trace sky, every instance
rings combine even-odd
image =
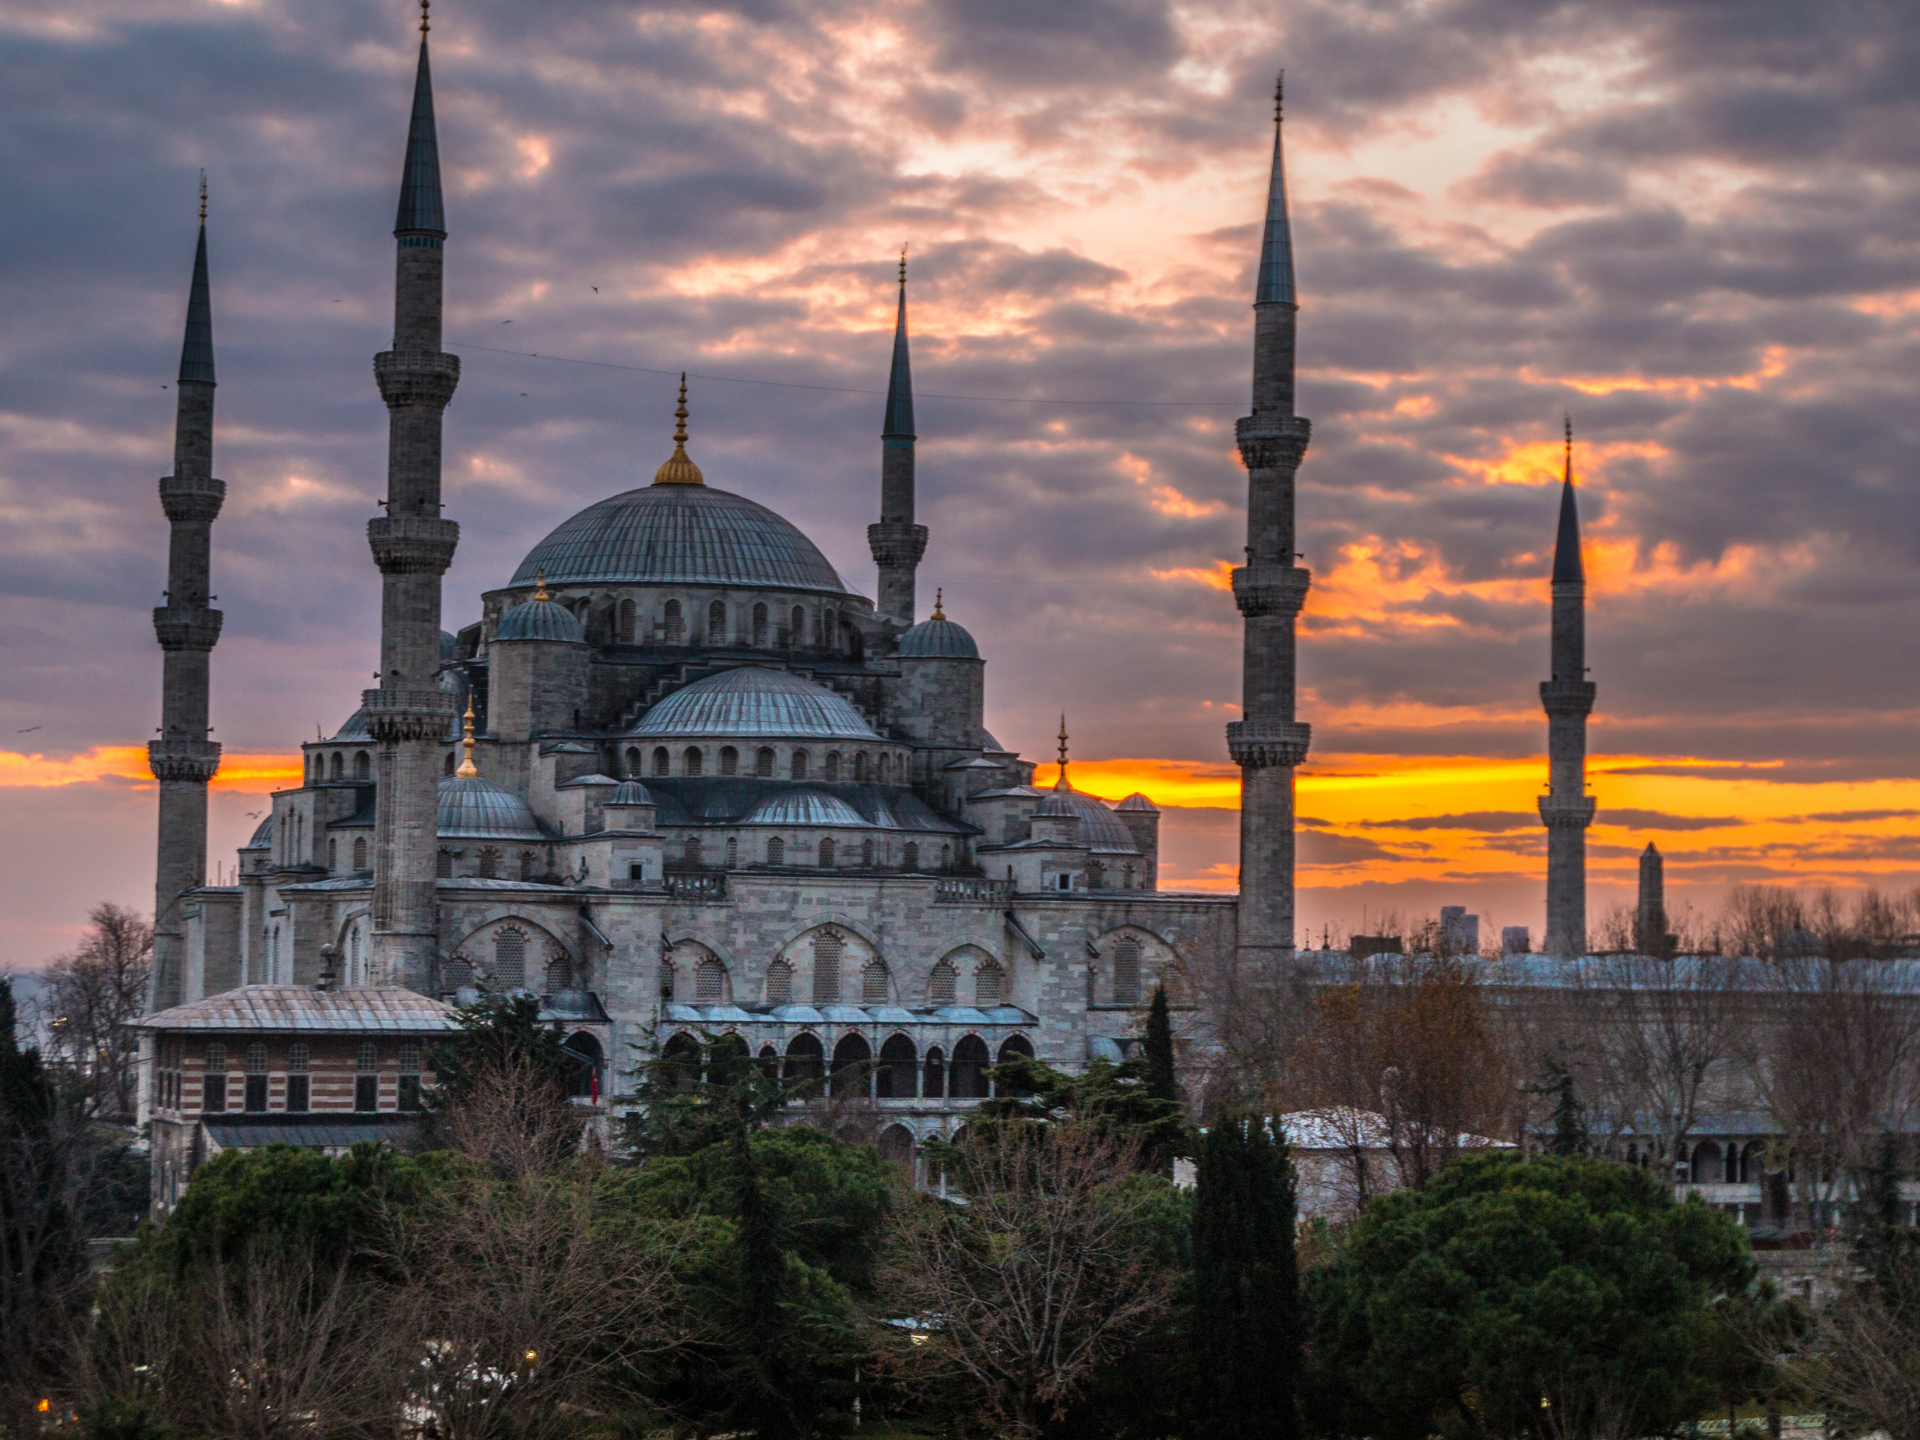
[[[709,480],[789,516],[866,595],[896,252],[909,247],[925,597],[937,587],[986,654],[990,729],[1037,760],[1067,713],[1075,784],[1112,799],[1142,788],[1163,806],[1164,888],[1234,888],[1238,788],[1222,729],[1237,713],[1241,627],[1225,579],[1244,542],[1245,484],[1231,425],[1247,409],[1253,272],[1281,68],[1301,318],[1299,408],[1315,425],[1299,488],[1300,547],[1315,579],[1301,623],[1301,931],[1317,940],[1462,903],[1493,925],[1542,926],[1547,583],[1565,414],[1572,415],[1589,579],[1591,913],[1625,902],[1646,842],[1665,852],[1670,903],[1708,911],[1734,882],[1909,889],[1919,878],[1920,523],[1913,462],[1920,424],[1920,7],[1890,2],[1464,0],[894,0],[438,1],[431,36],[448,217],[446,343],[464,362],[446,425],[446,510],[464,529],[444,595],[452,627],[569,513],[646,480],[668,452],[675,371],[691,371],[692,453]],[[30,966],[69,946],[96,900],[151,906],[154,793],[139,749],[158,719],[160,660],[148,616],[164,585],[166,531],[153,484],[167,469],[199,172],[207,171],[218,375],[215,471],[229,486],[213,545],[224,632],[214,658],[213,864],[227,868],[304,737],[345,720],[377,657],[378,585],[363,534],[384,484],[386,418],[369,365],[391,334],[392,221],[417,38],[409,0],[0,0],[0,875],[0,966]]]

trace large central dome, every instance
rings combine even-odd
[[[548,585],[649,583],[745,586],[847,594],[840,577],[813,543],[786,519],[752,500],[700,484],[655,484],[604,499],[568,519],[534,548],[517,569],[507,588],[530,586],[543,575]]]

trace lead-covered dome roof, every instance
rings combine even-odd
[[[540,641],[585,642],[585,631],[578,618],[563,606],[550,599],[537,598],[513,607],[502,619],[493,637],[495,641]]]
[[[1101,800],[1070,789],[1054,788],[1035,814],[1059,815],[1069,812],[1078,816],[1082,821],[1081,837],[1094,852],[1138,854],[1138,846],[1124,822]]]
[[[770,509],[744,497],[700,484],[657,484],[604,499],[569,518],[527,554],[507,588],[532,585],[543,573],[547,584],[716,584],[847,594],[843,582],[815,545],[794,525]]]
[[[880,737],[845,698],[821,685],[786,672],[750,666],[727,670],[686,686],[649,708],[628,734],[646,738],[797,738],[827,740],[882,741]]]
[[[542,840],[546,837],[532,811],[518,796],[478,776],[442,779],[438,784],[437,829],[441,838],[474,838]]]
[[[900,658],[935,658],[980,659],[979,651],[973,638],[965,628],[940,614],[915,625],[901,635],[896,652]]]

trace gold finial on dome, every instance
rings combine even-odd
[[[545,584],[544,575],[544,569],[537,571],[536,587],[531,600],[537,602],[546,602],[551,601],[552,597]]]
[[[943,620],[947,618],[942,607],[943,603],[943,589],[936,588],[936,599],[931,618],[937,620]]]
[[[421,12],[419,26],[420,33],[424,36],[430,31],[429,10],[431,0],[420,0],[420,8]]]
[[[474,739],[474,723],[475,719],[472,700],[470,696],[463,720],[463,736],[462,741],[464,756],[461,764],[455,773],[456,778],[477,778],[479,773],[473,761]]]
[[[1068,734],[1064,713],[1061,714],[1058,751],[1059,776],[1054,789],[1058,791],[1069,791],[1073,788],[1067,778],[1068,758]]]
[[[674,435],[675,447],[672,455],[656,471],[653,484],[674,484],[703,485],[705,480],[700,469],[688,456],[685,448],[687,437],[686,421],[688,417],[686,375],[683,371],[680,377],[679,401],[675,410],[676,424]]]

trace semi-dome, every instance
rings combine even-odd
[[[825,740],[882,741],[848,700],[823,686],[791,674],[753,665],[727,670],[684,687],[652,706],[628,733],[635,738],[799,738]]]
[[[653,806],[655,803],[648,789],[639,781],[630,778],[622,781],[605,802],[609,805]]]
[[[778,794],[764,801],[741,822],[748,825],[866,827],[870,823],[840,797],[813,790],[797,790]]]
[[[1136,842],[1126,826],[1103,801],[1070,789],[1054,788],[1036,810],[1036,814],[1057,816],[1068,813],[1076,814],[1082,821],[1081,837],[1094,852],[1139,854]]]
[[[493,637],[493,641],[552,641],[585,643],[585,631],[578,618],[563,606],[547,598],[537,598],[513,607],[502,619]]]
[[[529,552],[514,574],[509,589],[530,585],[543,573],[548,584],[642,584],[727,585],[847,594],[841,579],[816,546],[789,521],[751,499],[696,483],[662,483],[616,495],[586,508],[563,523]]]
[[[965,628],[942,615],[916,624],[901,635],[896,652],[900,658],[980,659],[976,641]]]
[[[503,788],[477,776],[442,779],[438,787],[437,827],[440,838],[542,840],[546,838],[536,817],[524,801]]]

